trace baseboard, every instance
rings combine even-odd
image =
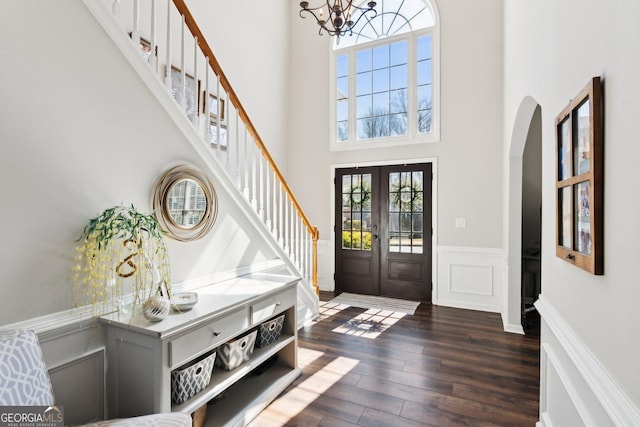
[[[505,332],[513,333],[518,334],[524,335],[525,333],[522,324],[514,324],[508,323],[508,317],[506,313],[502,312],[501,314],[503,322],[503,328]]]
[[[572,425],[582,425],[603,427],[610,426],[620,427],[640,426],[640,410],[614,381],[605,368],[549,301],[542,295],[535,305],[541,315],[541,386],[540,418],[542,426],[567,425],[567,419],[572,420]]]
[[[500,313],[501,311],[499,307],[491,306],[492,305],[479,304],[471,302],[467,302],[458,300],[451,300],[440,298],[433,304],[435,305],[456,308],[479,311],[496,313]]]

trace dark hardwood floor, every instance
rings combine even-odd
[[[498,314],[457,309],[421,304],[415,315],[397,316],[374,315],[359,308],[334,309],[321,302],[321,315],[317,322],[299,331],[299,362],[304,374],[251,423],[251,427],[284,425],[295,426],[534,426],[538,418],[539,382],[539,338],[536,334],[523,336],[503,332],[501,319]],[[333,295],[324,292],[320,301],[328,301]]]

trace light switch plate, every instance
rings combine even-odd
[[[456,218],[455,221],[455,227],[458,228],[466,228],[466,218]]]

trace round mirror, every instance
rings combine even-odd
[[[189,166],[181,165],[173,168],[166,172],[157,183],[153,199],[153,204],[157,219],[163,229],[173,238],[180,241],[189,241],[198,239],[205,235],[212,227],[217,215],[217,196],[214,188],[207,176],[197,169]]]
[[[171,218],[176,225],[189,229],[198,226],[202,221],[206,211],[207,203],[204,191],[198,182],[191,179],[182,179],[175,182],[169,189],[166,208]]]

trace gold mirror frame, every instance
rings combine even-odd
[[[179,165],[168,170],[157,182],[153,196],[153,206],[158,222],[163,230],[167,232],[168,236],[178,241],[184,242],[197,240],[201,238],[211,230],[217,218],[218,204],[217,195],[214,186],[206,175],[195,167],[184,165]],[[188,227],[178,224],[174,219],[169,210],[169,195],[173,186],[183,180],[190,180],[199,185],[204,194],[206,205],[205,211],[199,223]]]

